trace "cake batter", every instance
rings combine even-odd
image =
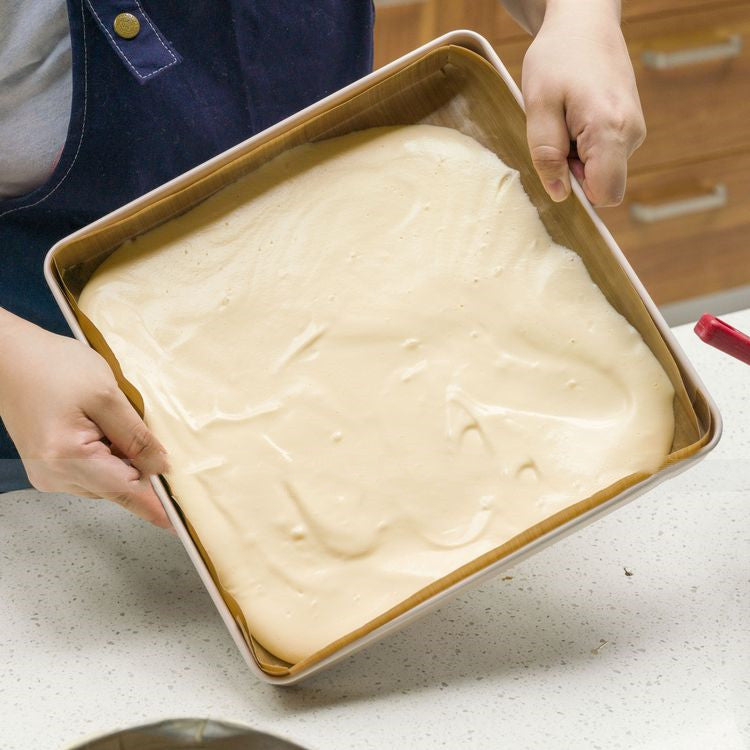
[[[610,306],[576,253],[552,242],[514,171],[474,140],[451,129],[419,125],[368,130],[291,150],[177,218],[123,245],[99,268],[81,295],[80,307],[103,333],[127,375],[144,397],[146,422],[167,448],[172,467],[167,479],[227,590],[241,607],[252,635],[275,655],[293,664],[362,625],[424,587],[554,513],[632,473],[657,470],[670,449],[673,431],[672,384],[635,329]]]

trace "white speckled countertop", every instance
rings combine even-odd
[[[310,748],[512,748],[680,750],[741,750],[750,744],[750,368],[702,344],[687,325],[676,332],[718,403],[725,420],[725,436],[718,447],[702,464],[514,568],[506,575],[469,592],[424,619],[297,687],[275,688],[257,682],[246,669],[178,541],[110,505],[29,491],[0,496],[0,747],[9,750],[57,750],[90,735],[167,717],[200,716],[229,719],[286,736]],[[739,328],[750,331],[750,310],[725,317]]]

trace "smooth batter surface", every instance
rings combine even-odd
[[[673,433],[672,386],[637,332],[611,308],[575,253],[551,242],[516,173],[475,141],[453,130],[422,125],[369,130],[290,151],[178,218],[124,245],[101,266],[82,294],[79,305],[105,335],[131,381],[144,395],[147,421],[171,453],[170,484],[214,564],[223,585],[241,606],[252,634],[275,655],[294,663],[369,621],[422,588],[557,511],[631,473],[656,470],[670,449]]]

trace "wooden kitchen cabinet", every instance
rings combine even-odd
[[[621,206],[598,210],[601,216],[656,301],[661,303],[698,296],[750,283],[750,150],[742,153],[698,161],[666,169],[645,171],[630,176],[627,194]]]
[[[750,148],[750,45],[750,4],[676,15],[672,17],[629,22],[624,29],[635,70],[648,130],[648,139],[634,156],[630,166],[634,171],[723,154],[730,150]]]
[[[636,17],[641,17],[651,15],[667,15],[672,16],[678,11],[702,8],[706,9],[716,7],[726,6],[732,0],[622,0],[622,15],[625,20]]]
[[[750,283],[750,0],[623,0],[623,29],[636,73],[649,135],[631,160],[627,196],[621,207],[599,211],[658,305]],[[473,28],[491,41],[513,76],[519,81],[523,57],[531,40],[495,0],[385,0],[376,2],[376,65],[381,65],[446,31],[457,28]],[[408,27],[394,28],[410,13]]]

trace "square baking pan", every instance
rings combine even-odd
[[[297,664],[288,664],[273,656],[254,640],[237,605],[222,588],[211,563],[163,477],[153,477],[154,487],[191,559],[250,670],[262,680],[276,684],[290,684],[312,674],[419,617],[466,586],[484,580],[621,505],[697,462],[719,442],[722,422],[716,406],[638,278],[574,180],[572,196],[559,205],[549,199],[534,171],[526,143],[525,120],[520,92],[488,42],[476,33],[456,30],[433,41],[193,169],[58,242],[47,254],[44,271],[51,290],[75,336],[95,348],[110,364],[122,389],[142,414],[144,400],[129,382],[103,337],[77,307],[78,296],[97,266],[126,240],[176,216],[289,148],[370,127],[422,123],[451,127],[471,136],[519,171],[525,189],[553,240],[576,251],[611,305],[635,327],[668,374],[674,388],[675,435],[671,451],[663,466],[653,474],[631,475],[549,517],[481,557],[433,583],[374,620]]]

